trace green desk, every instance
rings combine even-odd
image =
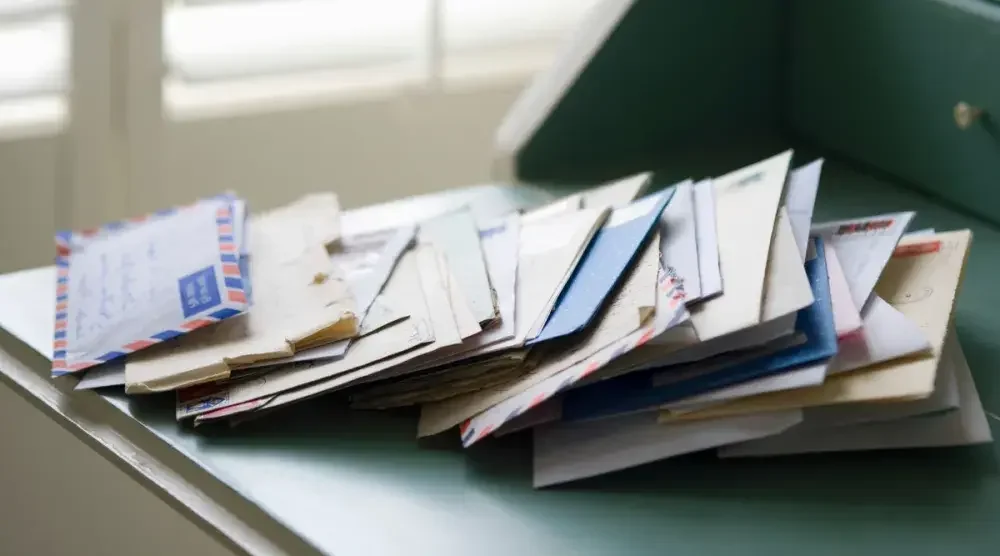
[[[531,435],[519,434],[489,441],[463,452],[454,438],[420,446],[414,439],[416,416],[407,412],[346,412],[334,397],[318,398],[232,430],[194,431],[179,427],[173,419],[173,401],[170,396],[132,399],[116,394],[72,393],[66,383],[55,384],[46,378],[47,362],[5,334],[0,340],[0,368],[7,383],[154,491],[215,533],[248,553],[324,553],[342,556],[396,554],[468,555],[473,554],[832,554],[997,554],[1000,539],[1000,476],[997,447],[830,455],[722,462],[710,454],[696,454],[550,490],[535,491],[530,487]],[[871,178],[830,160],[823,173],[817,219],[908,209],[920,211],[915,227],[972,228],[975,240],[955,321],[985,408],[995,414],[1000,410],[1000,314],[1000,294],[994,275],[1000,271],[1000,229],[921,195]],[[537,191],[482,187],[419,201],[420,210],[433,211],[467,194],[484,197],[483,210],[502,210],[500,198],[521,206],[546,198]],[[772,146],[756,144],[754,148],[714,154],[699,161],[693,152],[667,164],[662,175],[717,172],[739,164]],[[355,213],[366,222],[382,221],[398,211],[384,206],[381,213]],[[991,420],[994,436],[1000,435],[1000,421]]]

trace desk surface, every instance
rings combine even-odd
[[[463,452],[454,441],[417,446],[413,412],[347,412],[330,398],[316,399],[233,429],[192,432],[175,424],[171,396],[130,399],[118,394],[71,393],[68,384],[53,385],[46,377],[46,361],[6,337],[0,337],[0,364],[6,381],[164,497],[203,519],[203,524],[248,551],[301,552],[307,544],[321,552],[345,556],[391,554],[695,554],[843,554],[849,550],[883,554],[995,554],[1000,544],[1000,485],[996,447],[811,456],[752,461],[722,461],[707,453],[683,457],[552,490],[534,491],[530,481],[530,435],[518,434],[483,443]],[[939,206],[927,198],[827,163],[816,219],[913,209],[920,212],[915,227],[971,228],[976,236],[955,321],[985,407],[995,415],[1000,409],[1000,314],[1000,293],[994,278],[1000,270],[1000,228]],[[225,514],[246,499],[260,509],[254,526]],[[527,203],[538,198],[487,189],[488,206],[500,211],[499,198]],[[153,453],[185,456],[167,467],[152,465],[143,457]],[[200,473],[208,482],[162,479],[183,466],[185,473]],[[104,422],[80,417],[80,411],[91,406],[109,411]],[[222,504],[230,488],[246,498]],[[1000,435],[1000,421],[990,420],[995,436]]]

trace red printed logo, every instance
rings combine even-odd
[[[937,240],[927,242],[917,243],[899,246],[893,251],[893,257],[904,257],[915,256],[939,252],[941,248],[941,242]]]

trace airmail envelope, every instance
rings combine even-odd
[[[52,374],[56,376],[85,369],[126,355],[241,313],[249,307],[239,266],[238,249],[233,236],[233,197],[224,196],[202,201],[191,206],[157,212],[144,218],[110,224],[100,229],[58,234],[56,305]]]
[[[318,233],[337,215],[308,209],[297,212],[286,207],[250,219],[249,240],[253,246],[251,269],[255,290],[253,310],[240,318],[232,319],[206,330],[130,357],[126,363],[126,389],[130,394],[172,390],[196,384],[228,378],[232,369],[269,359],[288,357],[298,350],[314,347],[357,335],[359,324],[355,303],[321,241],[329,237],[329,233]],[[303,250],[298,257],[290,258],[276,241],[282,237],[288,239],[293,251]],[[317,241],[312,247],[304,248],[302,241]]]

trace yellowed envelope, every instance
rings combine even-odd
[[[680,414],[660,413],[661,421],[691,420],[774,410],[859,402],[902,401],[924,398],[932,394],[947,330],[953,314],[955,299],[960,286],[971,240],[971,231],[959,231],[903,238],[881,276],[874,291],[920,327],[931,343],[932,354],[894,360],[870,367],[828,377],[822,386],[764,394],[714,406],[702,411]]]
[[[704,341],[753,326],[761,322],[765,276],[775,224],[791,157],[791,150],[714,179],[717,219],[720,268],[724,290],[721,295],[691,308],[691,318],[699,337]]]
[[[387,359],[295,389],[282,392],[266,405],[262,410],[269,410],[361,382],[404,375],[412,370],[411,361],[433,354],[434,351],[462,343],[455,323],[447,292],[442,286],[444,279],[438,271],[437,252],[431,245],[421,245],[415,250],[422,289],[426,298],[428,319],[433,329],[434,341]]]
[[[229,378],[231,370],[257,362],[291,356],[296,351],[355,336],[359,325],[353,298],[330,260],[324,245],[318,242],[307,248],[302,243],[306,241],[322,242],[331,236],[333,227],[324,221],[338,219],[337,212],[319,211],[310,205],[301,205],[301,214],[288,206],[252,219],[248,228],[253,238],[253,254],[250,264],[253,286],[253,305],[247,314],[229,319],[149,349],[130,355],[126,362],[126,392],[131,393],[146,393],[172,390],[196,384]],[[291,252],[302,250],[298,257],[291,257],[275,242],[275,237],[288,239]]]
[[[657,232],[647,245],[633,270],[590,334],[578,344],[544,357],[543,361],[529,373],[503,384],[422,406],[418,429],[418,437],[434,435],[445,431],[505,400],[518,394],[592,355],[609,344],[638,329],[652,314],[656,304],[656,293],[659,264],[659,240]]]
[[[339,240],[341,236],[340,209],[337,196],[332,193],[309,194],[292,203],[267,212],[252,215],[250,219],[250,240],[251,251],[255,259],[264,256],[271,260],[292,260],[298,258],[317,245],[326,246]]]
[[[315,361],[281,366],[250,382],[229,384],[207,389],[196,395],[189,391],[179,397],[178,418],[189,417],[276,394],[348,372],[430,343],[434,340],[434,333],[423,292],[416,253],[412,250],[404,253],[381,294],[410,315],[409,319],[390,325],[372,334],[354,340],[343,358],[327,362]],[[216,400],[210,408],[201,402],[207,399]],[[432,257],[431,262],[437,268],[436,262]]]

